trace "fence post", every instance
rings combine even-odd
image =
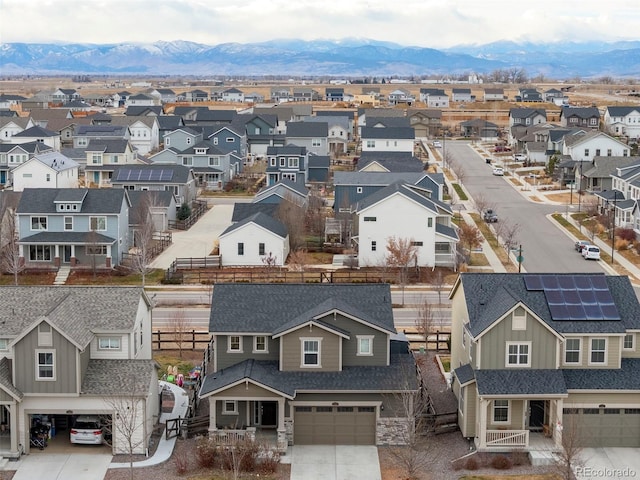
[[[440,333],[438,329],[436,332],[436,351],[439,352],[440,350],[440,341],[439,339]]]
[[[161,332],[159,329],[157,332],[156,330],[157,340],[157,350],[161,350]]]
[[[192,329],[192,350],[195,350],[196,346],[195,348],[195,329]]]

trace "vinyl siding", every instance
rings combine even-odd
[[[508,314],[500,323],[494,326],[480,339],[480,369],[506,369],[506,342],[531,342],[530,360],[531,364],[528,368],[537,369],[556,369],[556,352],[557,338],[533,316],[528,313],[526,314],[526,330],[512,330],[512,314]]]
[[[217,358],[217,371],[236,364],[248,359],[278,361],[279,357],[279,340],[267,336],[268,348],[268,353],[252,353],[253,349],[253,336],[246,335],[241,337],[241,341],[243,346],[241,353],[228,353],[228,341],[229,337],[225,335],[218,335],[216,338],[217,347],[215,351]]]
[[[622,357],[625,358],[639,358],[640,356],[640,349],[638,343],[640,341],[640,337],[638,333],[636,332],[627,332],[634,336],[634,346],[633,350],[622,350]]]
[[[468,385],[465,392],[466,394],[465,400],[466,404],[466,409],[464,421],[465,429],[463,435],[467,437],[472,437],[476,435],[476,429],[475,429],[477,417],[477,407],[478,403],[477,398],[477,390],[475,384]]]
[[[281,370],[286,371],[337,371],[341,370],[340,359],[340,337],[330,332],[315,326],[306,326],[281,337],[282,347],[282,359]],[[301,338],[321,338],[320,359],[321,368],[301,368],[301,361],[302,349]]]
[[[227,398],[233,397],[236,398],[257,398],[272,397],[276,399],[281,397],[275,393],[251,383],[243,383],[229,388],[218,394],[220,396]]]
[[[15,371],[14,385],[21,391],[25,393],[54,394],[77,393],[76,365],[77,357],[77,349],[65,338],[52,328],[52,347],[38,347],[38,328],[36,327],[17,343],[15,347],[15,355],[14,359]],[[36,381],[36,358],[35,353],[36,349],[47,350],[55,350],[55,381]]]
[[[468,363],[469,363],[469,357],[462,345],[462,335],[463,325],[468,322],[468,314],[466,307],[465,293],[461,283],[457,289],[454,296],[451,301],[452,317],[451,342],[451,364],[452,370]]]
[[[637,408],[640,403],[640,393],[612,393],[608,392],[596,393],[575,393],[571,392],[563,404],[563,408],[596,408],[600,405],[604,405],[608,408],[616,406],[624,408]]]
[[[604,336],[599,336],[587,336],[581,337],[580,364],[564,364],[566,342],[564,345],[563,343],[561,365],[564,368],[620,368],[620,363],[622,343],[620,337]],[[590,356],[590,347],[592,338],[606,338],[606,361],[604,364],[600,365],[589,364]],[[574,336],[567,336],[567,338],[577,338]]]

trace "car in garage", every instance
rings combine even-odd
[[[103,442],[103,431],[99,417],[91,415],[81,415],[76,418],[70,431],[70,442],[73,444],[88,444],[101,445]]]
[[[503,167],[501,167],[497,166],[493,168],[493,175],[496,176],[502,176],[504,175],[504,171]]]

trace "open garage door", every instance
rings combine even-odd
[[[294,444],[303,445],[375,445],[376,425],[376,408],[369,406],[346,406],[342,407],[326,406],[296,406],[294,416]]]
[[[563,416],[563,434],[577,434],[582,447],[640,447],[640,409],[634,408],[629,409],[619,408],[585,408],[579,409],[565,408]]]

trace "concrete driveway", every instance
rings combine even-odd
[[[12,480],[103,480],[113,457],[108,450],[104,450],[99,453],[58,453],[34,454],[22,456],[18,463],[17,471]],[[14,465],[9,463],[8,468],[14,469]]]
[[[291,472],[290,480],[381,480],[381,475],[377,447],[373,446],[348,446],[344,445],[334,446],[292,446]]]
[[[577,479],[609,479],[640,478],[640,449],[636,448],[618,448],[611,447],[607,448],[585,448],[581,453],[581,458],[584,464],[574,469]]]

